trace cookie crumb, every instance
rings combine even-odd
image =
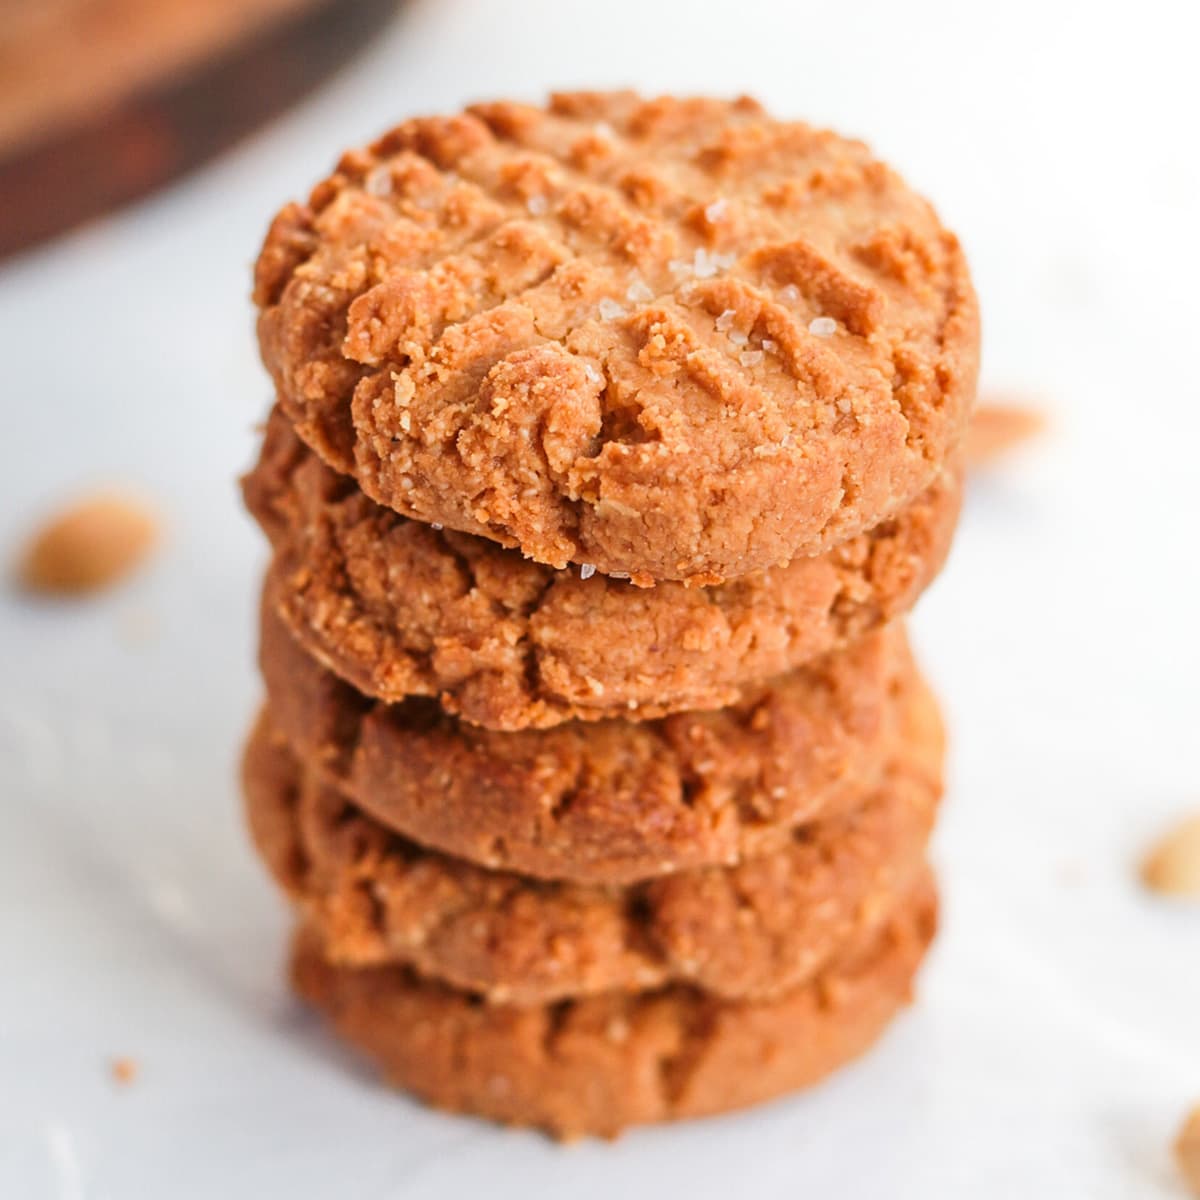
[[[123,1086],[131,1084],[136,1080],[139,1068],[137,1061],[132,1058],[122,1056],[111,1061],[111,1074],[114,1082]]]
[[[985,402],[976,408],[970,419],[965,441],[968,464],[973,467],[989,462],[1043,431],[1046,424],[1044,416],[1035,408],[1021,404],[1002,402]]]
[[[1200,899],[1200,813],[1196,813],[1175,826],[1156,842],[1142,861],[1140,874],[1143,884],[1150,890],[1163,895],[1181,898]]]
[[[159,522],[145,501],[113,493],[90,496],[57,514],[33,536],[17,566],[17,576],[21,586],[32,592],[55,595],[80,595],[108,588],[133,571],[146,557],[159,537]]]
[[[1200,1105],[1196,1105],[1185,1119],[1174,1144],[1175,1157],[1181,1175],[1192,1195],[1200,1198]]]

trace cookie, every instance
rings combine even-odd
[[[426,699],[390,706],[364,697],[306,655],[266,603],[259,651],[271,721],[302,759],[383,824],[426,846],[493,868],[574,881],[620,883],[688,867],[730,862],[776,840],[794,825],[846,812],[877,783],[897,720],[909,708],[923,714],[924,728],[940,731],[935,706],[917,682],[901,629],[889,627],[843,652],[747,693],[738,703],[718,712],[677,714],[652,722],[570,722],[545,730],[498,733],[455,721]]]
[[[936,929],[936,895],[927,877],[891,921],[840,956],[812,981],[771,1001],[724,1000],[683,985],[645,993],[613,993],[530,1008],[482,1004],[474,996],[422,979],[406,967],[352,968],[332,965],[323,955],[319,936],[308,928],[294,942],[291,977],[299,994],[322,1013],[340,1035],[372,1059],[389,1081],[441,1109],[478,1114],[506,1124],[540,1126],[561,1137],[595,1134],[611,1137],[628,1125],[708,1115],[746,1107],[814,1083],[867,1050],[910,997],[916,971]]]
[[[387,830],[301,765],[265,719],[260,719],[242,761],[247,815],[257,847],[278,882],[319,932],[329,960],[348,966],[406,963],[421,974],[501,1002],[528,1005],[611,990],[638,990],[686,982],[723,997],[776,995],[809,979],[845,945],[886,920],[910,888],[920,869],[937,804],[940,763],[936,745],[905,747],[892,763],[881,786],[847,817],[797,829],[782,848],[736,865],[679,872],[626,888],[539,881],[478,867],[425,849]]]
[[[712,588],[688,588],[674,582],[643,590],[598,574],[584,580],[576,570],[556,571],[483,539],[411,521],[372,501],[308,450],[277,409],[269,420],[260,461],[243,482],[246,501],[273,543],[276,611],[309,652],[366,694],[396,703],[411,695],[436,695],[444,708],[472,723],[507,730],[623,715],[645,719],[689,709],[717,708],[736,700],[740,687],[786,672],[859,637],[909,609],[945,561],[961,501],[961,474],[956,465],[941,470],[934,485],[892,519],[826,553]]]
[[[460,115],[409,120],[342,160],[305,205],[289,204],[274,220],[257,263],[255,283],[260,348],[283,407],[304,439],[373,498],[412,518],[493,539],[555,568],[571,562],[643,584],[666,579],[710,584],[822,552],[887,520],[925,489],[962,435],[977,375],[979,314],[961,248],[930,207],[862,145],[800,123],[771,120],[755,102],[586,94],[554,96],[546,109],[507,103],[481,104]]]

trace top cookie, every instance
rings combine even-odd
[[[589,93],[554,96],[546,109],[503,103],[479,105],[456,117],[411,119],[341,162],[304,205],[288,205],[272,225],[255,271],[260,345],[283,407],[307,442],[376,500],[416,519],[492,538],[552,567],[574,562],[645,584],[662,579],[709,584],[820,552],[886,519],[927,486],[963,431],[977,370],[978,315],[964,257],[931,208],[861,145],[802,124],[774,121],[756,103]]]

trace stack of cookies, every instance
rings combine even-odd
[[[571,1135],[735,1108],[811,1083],[867,1048],[906,1000],[937,919],[925,851],[941,790],[940,715],[910,656],[900,618],[943,564],[960,504],[959,448],[976,381],[978,314],[962,252],[929,207],[860,144],[768,116],[752,101],[644,99],[626,93],[558,95],[545,109],[496,102],[450,118],[411,120],[341,160],[334,174],[276,217],[256,267],[260,343],[278,398],[244,496],[274,548],[262,599],[261,661],[268,699],[244,755],[244,788],[256,846],[299,914],[292,969],[296,988],[394,1081],[435,1105]]]

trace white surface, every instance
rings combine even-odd
[[[1200,803],[1197,485],[1200,180],[1191,115],[1200,107],[1187,5],[892,3],[429,2],[412,5],[379,49],[310,104],[214,167],[155,200],[0,272],[5,419],[0,438],[0,550],[7,558],[44,509],[95,481],[138,482],[166,508],[171,542],[142,578],[95,604],[34,606],[5,592],[0,602],[0,1193],[7,1200],[377,1197],[691,1195],[909,1200],[1180,1197],[1166,1146],[1186,1106],[1200,1101],[1200,912],[1146,899],[1132,874],[1140,849],[1172,816]],[[446,109],[472,97],[625,81],[649,90],[756,91],[776,109],[865,135],[934,198],[968,244],[985,308],[985,384],[1044,396],[1054,433],[975,484],[951,567],[919,612],[917,638],[953,717],[953,786],[937,851],[946,882],[947,924],[916,1007],[872,1057],[818,1092],[747,1115],[560,1150],[540,1138],[431,1114],[375,1086],[289,1000],[278,977],[285,916],[241,832],[233,775],[236,747],[257,700],[252,665],[253,589],[264,555],[233,490],[269,394],[251,345],[248,268],[270,212],[317,177],[338,149],[413,111]],[[118,1089],[106,1065],[117,1054],[139,1061],[137,1083]]]

